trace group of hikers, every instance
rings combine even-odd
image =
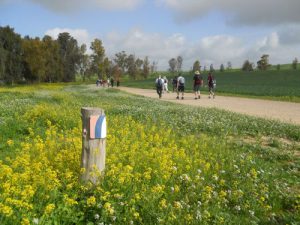
[[[96,84],[96,86],[100,86],[105,87],[105,86],[109,87],[111,87],[109,86],[114,87],[114,78],[112,77],[108,79],[107,80],[97,79]],[[121,86],[120,85],[120,82],[118,78],[116,82],[117,87]]]
[[[179,74],[179,75],[174,77],[172,80],[173,92],[176,91],[177,95],[176,99],[180,99],[180,92],[181,94],[181,99],[184,99],[185,85],[185,78],[181,75],[183,74]],[[195,73],[193,77],[193,88],[195,96],[195,99],[199,99],[201,98],[201,94],[200,90],[203,86],[204,88],[204,83],[203,78],[199,71],[195,71]],[[160,74],[159,76],[155,81],[157,94],[159,95],[159,98],[161,98],[164,91],[169,92],[168,89],[168,80],[164,75],[163,79]],[[214,92],[216,85],[216,81],[211,71],[210,73],[209,71],[208,76],[207,82],[209,93],[208,99],[209,98],[215,98],[215,94]]]

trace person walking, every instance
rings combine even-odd
[[[156,80],[156,82],[155,80],[157,95],[158,93],[160,99],[162,96],[163,86],[164,82],[162,78],[161,79],[161,75],[159,75],[159,76]]]
[[[209,98],[213,97],[214,98],[215,98],[215,94],[214,92],[215,86],[216,84],[215,79],[211,72],[209,72],[208,77],[208,81],[207,79],[208,83],[209,93]]]
[[[179,94],[181,91],[181,99],[184,99],[185,83],[185,79],[180,73],[177,79],[177,95],[176,99],[179,99]]]
[[[193,78],[194,82],[194,86],[193,87],[195,95],[195,99],[199,99],[201,98],[200,93],[200,88],[203,84],[203,78],[200,73],[199,71],[196,71]]]
[[[174,77],[172,80],[173,94],[176,89],[177,92],[177,78],[179,77],[175,76]]]
[[[168,80],[166,76],[163,77],[164,82],[163,86],[164,92],[165,90],[168,94],[169,93],[168,86]]]
[[[114,79],[115,78],[111,77],[110,82],[112,87],[114,87]]]

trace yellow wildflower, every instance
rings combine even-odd
[[[55,206],[54,204],[48,204],[45,209],[45,214],[49,214],[54,210]]]
[[[21,222],[21,225],[30,225],[30,222],[28,218],[23,218]]]
[[[90,207],[95,205],[96,203],[96,198],[93,196],[92,196],[88,198],[87,201],[87,205]]]
[[[7,144],[8,146],[12,146],[14,144],[13,140],[9,139],[8,141],[7,139]]]

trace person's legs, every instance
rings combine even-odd
[[[165,85],[166,92],[169,93],[168,86],[167,82]]]
[[[160,98],[161,93],[160,92],[160,88],[158,86],[156,89],[157,93],[159,96]]]

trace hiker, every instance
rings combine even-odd
[[[177,95],[176,99],[179,99],[179,94],[181,91],[181,99],[184,99],[184,95],[185,83],[185,79],[180,73],[179,76],[177,79]]]
[[[172,78],[173,93],[174,93],[175,89],[177,92],[177,76],[174,76],[173,80]]]
[[[159,75],[159,76],[156,80],[156,82],[155,80],[157,95],[158,93],[160,99],[162,96],[163,86],[164,82],[162,78],[161,79],[161,75]]]
[[[200,93],[200,88],[203,84],[203,77],[201,76],[199,71],[196,71],[194,77],[193,76],[194,83],[194,87],[193,87],[195,95],[195,99],[199,99],[201,98]]]
[[[99,86],[101,82],[100,79],[97,79],[96,84],[97,88]]]
[[[169,93],[168,86],[168,78],[167,80],[166,76],[163,77],[164,82],[163,86],[163,90]]]
[[[121,86],[120,85],[120,81],[118,77],[117,82],[117,87]]]
[[[215,98],[215,94],[214,91],[216,84],[215,78],[214,77],[210,71],[208,75],[208,81],[207,79],[208,83],[209,93],[209,97],[210,99],[212,95],[213,98]]]
[[[111,77],[110,82],[112,87],[114,87],[114,79],[115,78]]]

